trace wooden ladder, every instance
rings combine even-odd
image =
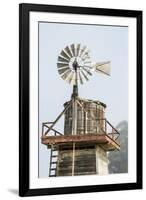
[[[50,177],[56,177],[57,175],[57,168],[58,154],[58,150],[54,149],[56,148],[51,148],[50,161],[49,176]]]

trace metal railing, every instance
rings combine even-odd
[[[51,127],[54,122],[45,122],[43,123],[42,124],[42,137],[43,135],[47,135],[48,132],[50,137],[51,136],[63,135],[63,134],[53,128],[51,128]]]
[[[120,135],[120,134],[116,128],[112,126],[112,124],[105,118],[103,119],[96,119],[98,123],[102,122],[102,126],[100,127],[99,125],[99,130],[103,131],[103,132],[114,140],[117,140]]]
[[[108,136],[114,140],[117,140],[120,134],[117,129],[113,127],[111,123],[105,118],[103,119],[94,119],[97,123],[97,134],[101,134],[101,132],[104,134],[108,135]],[[45,122],[43,123],[42,124],[42,136],[46,135],[53,136],[58,136],[65,135],[61,133],[53,128],[52,127],[52,126],[54,122]]]

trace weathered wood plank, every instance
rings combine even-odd
[[[75,149],[74,156],[75,156],[74,161],[74,175],[79,174],[77,175],[84,174],[95,174],[96,172],[96,163],[95,150],[95,146],[93,150],[93,148],[89,149]],[[59,158],[58,162],[57,171],[58,176],[69,175],[68,173],[70,173],[72,176],[73,158],[73,151],[71,150],[60,150],[59,153]]]
[[[51,144],[62,143],[77,142],[90,142],[94,141],[92,142],[102,143],[106,143],[107,141],[105,135],[65,135],[61,136],[42,136],[42,143],[45,144]]]
[[[99,128],[104,128],[104,121],[102,120],[97,122],[96,118],[100,119],[103,119],[104,117],[104,108],[106,107],[105,104],[102,103],[98,101],[94,101],[85,99],[82,99],[78,98],[77,103],[77,133],[75,134],[97,134]],[[73,110],[71,106],[66,112],[65,114],[65,118],[64,133],[66,135],[72,134],[72,128]],[[69,101],[68,104],[70,103]],[[98,130],[97,128],[98,125]],[[65,105],[66,107],[66,104]]]
[[[120,145],[107,135],[105,134],[100,135],[100,134],[95,135],[91,135],[87,134],[89,135],[70,135],[54,136],[42,136],[41,139],[42,139],[42,143],[47,145],[51,147],[51,145],[55,144],[56,145],[66,145],[64,144],[70,145],[68,144],[72,145],[73,141],[74,142],[82,144],[89,142],[91,146],[92,143],[97,144],[106,144],[105,146],[105,150],[109,151],[108,150],[109,147],[109,150],[113,150],[118,149],[118,150],[120,149]]]

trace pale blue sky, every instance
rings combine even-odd
[[[90,80],[83,85],[79,86],[79,97],[101,101],[107,105],[106,114],[106,118],[115,126],[122,120],[128,120],[128,27],[117,27],[109,26],[89,25],[66,24],[50,23],[40,23],[39,25],[39,124],[40,136],[41,134],[41,123],[47,121],[54,121],[55,119],[63,109],[63,104],[70,99],[72,91],[72,86],[68,84],[59,76],[56,65],[58,56],[61,50],[68,45],[75,43],[80,43],[87,46],[91,52],[90,54],[92,62],[111,61],[111,77],[105,75],[94,73]],[[49,155],[49,150],[39,142],[39,177],[48,177]],[[63,118],[56,127],[59,130],[63,131]]]

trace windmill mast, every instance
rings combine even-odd
[[[75,78],[73,86],[73,92],[72,97],[77,97],[78,95],[78,64],[76,58],[75,60],[72,65],[73,65],[73,68],[75,72]]]
[[[78,74],[77,75],[78,66],[77,59],[75,59],[75,60],[72,65],[73,65],[73,68],[75,72],[75,79],[73,87],[72,100],[72,111],[73,115],[72,124],[72,135],[76,135],[77,133],[77,102],[76,102],[78,95],[78,76],[77,78]]]
[[[72,119],[72,135],[76,135],[77,133],[77,116],[78,118],[77,113],[78,115],[77,111],[77,107],[79,105],[77,105],[78,89],[78,72],[77,74],[78,66],[77,59],[76,57],[72,65],[75,72],[75,80],[73,86],[72,101],[72,114],[73,112]],[[74,176],[74,172],[75,156],[75,143],[73,143],[73,148],[72,163],[72,176]]]

